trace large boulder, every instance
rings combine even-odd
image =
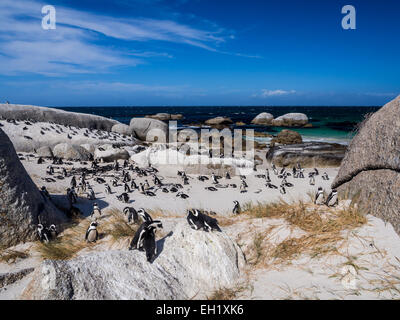
[[[60,143],[62,144],[57,144],[53,149],[53,153],[55,157],[62,158],[68,160],[72,160],[87,161],[91,159],[92,158],[92,154],[84,148],[81,146],[68,144],[66,143]]]
[[[233,121],[228,117],[224,117],[220,116],[210,119],[206,120],[205,123],[207,125],[228,125],[233,124]]]
[[[50,147],[46,146],[39,148],[36,152],[39,157],[48,158],[53,158],[53,153]]]
[[[280,132],[279,132],[277,136],[270,141],[273,146],[276,142],[277,143],[285,145],[295,144],[299,144],[303,143],[301,135],[298,132],[290,130],[285,129]]]
[[[50,201],[43,197],[19,160],[15,150],[8,136],[0,129],[0,236],[0,246],[11,246],[22,242],[34,240],[36,235],[36,226],[40,222],[46,225],[54,224],[58,224],[64,221],[64,216]]]
[[[119,123],[121,124],[116,124],[112,127],[111,131],[114,132],[127,136],[131,135],[132,133],[129,126],[125,124]]]
[[[304,167],[339,167],[346,151],[346,146],[339,144],[316,142],[307,142],[301,144],[285,145],[275,146],[269,149],[266,155],[266,159],[278,166],[293,166],[299,163]]]
[[[362,123],[357,134],[353,139],[343,161],[337,176],[332,184],[332,188],[338,188],[340,193],[354,199],[366,213],[372,214],[392,224],[396,232],[400,234],[400,215],[399,210],[400,188],[400,156],[400,96],[381,108]]]
[[[128,151],[124,149],[120,148],[115,148],[111,145],[102,145],[98,147],[97,147],[95,151],[94,152],[94,158],[106,162],[113,162],[113,161],[122,159],[125,160],[129,159],[130,155]]]
[[[258,114],[251,122],[252,124],[265,125],[270,125],[274,117],[272,114],[265,112]]]
[[[39,122],[52,122],[58,124],[83,128],[96,129],[110,131],[113,126],[119,123],[118,121],[95,115],[81,113],[69,112],[59,109],[35,106],[27,105],[5,104],[0,104],[0,116],[6,119],[21,120],[27,120]]]
[[[289,113],[284,115],[283,115],[276,118],[271,121],[272,126],[304,126],[308,123],[308,116],[302,113]]]
[[[207,232],[192,230],[186,222],[181,222],[176,225],[175,229],[162,239],[157,241],[157,245],[159,254],[152,264],[146,261],[145,253],[140,251],[116,250],[90,253],[69,261],[57,261],[47,260],[36,270],[36,274],[23,295],[25,299],[86,300],[114,300],[160,299],[164,300],[189,299],[195,297],[200,298],[216,289],[233,285],[240,275],[240,269],[244,264],[244,257],[239,247],[223,232]]]
[[[124,136],[118,133],[98,130],[91,130],[84,128],[80,128],[43,122],[38,122],[12,121],[0,120],[1,127],[11,140],[17,152],[33,152],[43,147],[47,147],[54,148],[54,146],[61,143],[65,143],[77,145],[81,145],[88,144],[93,145],[108,144],[106,143],[114,144],[133,145],[137,144],[137,140],[131,136]]]
[[[143,141],[152,141],[154,136],[159,136],[162,142],[166,142],[168,139],[168,125],[165,123],[159,120],[148,118],[132,118],[130,122],[130,129],[132,133],[134,133],[136,137]]]

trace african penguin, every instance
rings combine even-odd
[[[97,222],[92,222],[88,228],[86,232],[85,239],[88,242],[96,242],[97,239],[98,241],[98,235],[97,226],[98,226]]]

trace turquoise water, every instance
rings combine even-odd
[[[287,106],[283,107],[243,106],[209,106],[197,107],[189,106],[185,107],[163,106],[147,107],[117,106],[115,107],[62,107],[60,108],[69,111],[94,114],[114,119],[124,123],[129,124],[131,118],[143,116],[162,112],[174,114],[180,113],[184,115],[184,119],[178,121],[178,128],[183,128],[195,123],[201,123],[208,119],[218,116],[226,116],[231,118],[235,122],[241,121],[247,124],[238,128],[247,129],[253,129],[260,132],[266,132],[275,135],[284,128],[278,127],[255,126],[250,124],[251,120],[261,112],[268,112],[277,117],[284,114],[293,112],[306,113],[313,128],[289,128],[298,132],[302,135],[304,141],[322,141],[337,142],[347,144],[353,136],[356,127],[364,118],[366,114],[377,111],[380,107],[325,107],[309,107]],[[256,139],[261,141],[266,139],[260,139]]]

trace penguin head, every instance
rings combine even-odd
[[[42,224],[38,224],[37,227],[39,231],[43,230],[44,228]]]
[[[49,230],[54,231],[56,231],[56,227],[53,223],[51,226],[50,224]]]
[[[98,225],[98,223],[96,222],[92,222],[90,225],[90,227],[97,227]]]
[[[236,205],[240,204],[238,202],[238,201],[237,202],[236,200],[232,202]]]

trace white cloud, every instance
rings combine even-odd
[[[205,30],[178,23],[174,21],[143,18],[136,18],[128,19],[83,12],[56,5],[56,14],[57,26],[56,30],[42,30],[41,25],[41,9],[44,4],[34,0],[0,0],[0,54],[1,74],[13,75],[25,72],[36,73],[51,76],[56,76],[73,73],[90,73],[107,72],[112,68],[118,66],[135,66],[144,62],[146,58],[157,57],[173,58],[170,54],[164,52],[142,51],[132,50],[130,42],[134,41],[141,42],[162,41],[185,44],[216,52],[215,46],[229,38],[224,35],[224,30],[216,27],[212,30]],[[105,37],[125,41],[121,48],[103,46],[99,39]]]
[[[263,97],[280,96],[294,94],[297,92],[295,90],[291,90],[287,91],[288,90],[283,90],[279,89],[275,90],[261,89],[261,92],[257,94],[254,94],[253,97]]]

